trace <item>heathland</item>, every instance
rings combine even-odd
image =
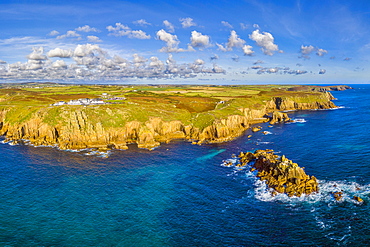
[[[312,109],[327,109],[335,107],[330,90],[343,90],[349,87],[343,86],[320,87],[316,86],[273,85],[240,85],[236,86],[192,85],[80,85],[45,83],[26,83],[22,84],[1,84],[0,89],[0,135],[5,137],[7,141],[16,142],[28,142],[36,146],[40,145],[55,146],[61,149],[73,149],[96,148],[101,150],[108,149],[127,149],[129,144],[136,143],[138,147],[150,149],[173,139],[183,139],[199,144],[204,143],[229,141],[239,136],[254,123],[270,121],[286,121],[286,117],[278,113],[282,111]]]

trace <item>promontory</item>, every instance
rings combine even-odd
[[[327,109],[336,107],[332,101],[334,98],[329,91],[346,89],[348,87],[340,86],[321,87],[315,86],[270,85],[240,85],[236,86],[188,85],[79,85],[48,83],[35,83],[13,84],[0,84],[0,135],[5,136],[5,141],[18,142],[28,142],[34,145],[42,145],[55,146],[61,149],[82,149],[86,148],[109,149],[127,149],[129,144],[136,143],[138,147],[150,149],[173,139],[185,139],[197,144],[204,143],[229,141],[239,136],[254,123],[270,121],[277,122],[288,118],[285,114],[278,113],[289,110]]]

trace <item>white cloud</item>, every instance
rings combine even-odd
[[[242,48],[246,41],[240,38],[239,37],[236,32],[237,31],[232,30],[228,39],[226,46],[224,46],[220,44],[216,43],[216,46],[217,44],[219,50],[226,52],[227,51],[232,51],[234,47],[241,48]]]
[[[0,60],[0,64],[5,64],[8,63],[2,60]]]
[[[300,51],[302,55],[308,55],[312,53],[315,49],[312,45],[307,46],[303,46],[302,44]]]
[[[164,68],[164,64],[161,60],[160,61],[158,57],[154,57],[154,56],[150,58],[151,63],[150,61],[149,66],[149,67],[158,68]]]
[[[130,38],[141,39],[150,39],[151,37],[151,36],[146,34],[144,31],[140,30],[132,30],[132,32],[131,30],[127,36]]]
[[[48,58],[43,54],[44,52],[44,51],[43,47],[38,47],[40,48],[35,47],[34,46],[33,51],[31,54],[27,55],[27,58],[30,60],[45,60]]]
[[[113,27],[114,26],[108,26],[106,27],[109,32],[111,32],[110,35],[117,36],[117,37],[122,36],[127,36],[128,38],[135,39],[149,39],[152,37],[149,35],[147,35],[144,31],[140,30],[131,30],[131,28],[127,26],[120,23],[116,23],[115,25],[117,26]]]
[[[252,50],[252,46],[248,45],[244,45],[242,48],[245,56],[246,55],[250,56],[255,52]]]
[[[274,43],[274,38],[270,33],[266,32],[260,33],[258,29],[254,31],[253,31],[251,35],[249,35],[249,38],[257,43],[258,47],[259,45],[264,53],[264,54],[272,56],[274,53],[274,52],[279,50],[278,46],[275,44]]]
[[[166,32],[166,31],[162,29],[158,31],[156,35],[157,35],[157,39],[166,42],[166,43],[167,46],[160,49],[160,52],[183,52],[186,50],[179,48],[178,47],[178,46],[180,42],[177,37],[177,36]]]
[[[49,51],[47,54],[48,57],[56,57],[65,58],[69,58],[73,56],[73,51],[71,50],[64,50],[59,48],[55,48],[55,49]]]
[[[66,63],[62,60],[56,60],[53,64],[52,62],[52,67],[55,68],[67,68],[67,67]]]
[[[225,21],[221,21],[222,25],[231,29],[234,27],[229,23]]]
[[[323,56],[328,53],[328,51],[320,48],[318,48],[316,52],[316,55],[321,56]]]
[[[103,54],[105,53],[99,46],[95,44],[95,45],[90,44],[87,44],[83,45],[77,45],[77,46],[74,51],[74,57],[84,57],[93,55],[94,53]]]
[[[323,56],[328,53],[328,51],[320,48],[316,48],[313,46],[312,45],[306,46],[301,45],[300,53],[303,54],[298,58],[310,59],[310,57],[309,55],[314,51],[316,51],[316,55],[321,56],[319,57]]]
[[[194,23],[192,18],[188,17],[189,18],[180,18],[179,21],[180,21],[183,28],[187,28],[189,27],[196,26],[196,23]]]
[[[56,39],[72,38],[74,37],[80,39],[81,37],[82,36],[75,31],[70,31],[72,30],[68,31],[67,32],[67,33],[63,35],[57,36]]]
[[[167,30],[172,33],[176,30],[175,29],[174,25],[167,20],[164,20],[163,23],[166,27]]]
[[[133,24],[145,27],[148,26],[152,25],[153,24],[149,23],[144,19],[140,19],[140,20],[133,21]]]
[[[52,31],[47,35],[51,36],[55,36],[59,35],[59,32],[55,30]]]
[[[96,36],[87,36],[88,41],[91,42],[102,42],[102,40],[100,40],[100,38]]]
[[[86,26],[79,27],[75,29],[76,31],[85,32],[99,32],[101,31],[97,29],[89,26],[90,25],[84,25]]]
[[[110,32],[114,32],[122,30],[130,30],[130,28],[129,27],[125,25],[120,23],[116,23],[114,28],[113,26],[110,26],[112,25],[106,27],[106,29]]]
[[[191,44],[189,44],[193,47],[200,47],[200,48],[204,47],[208,47],[210,44],[210,37],[201,33],[196,31],[192,31],[191,34],[191,39],[190,37]]]

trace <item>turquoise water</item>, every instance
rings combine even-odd
[[[333,93],[338,99],[335,103],[343,108],[334,110],[289,112],[289,116],[299,121],[289,124],[278,124],[271,128],[266,124],[261,125],[272,134],[255,133],[249,140],[246,135],[227,143],[197,146],[182,142],[167,143],[152,151],[143,150],[132,147],[125,151],[113,151],[107,155],[87,155],[83,153],[60,151],[55,148],[0,144],[1,161],[0,194],[0,246],[272,246],[299,246],[303,245],[324,246],[365,246],[370,242],[369,210],[370,196],[370,140],[367,134],[370,127],[370,112],[369,85],[356,85],[354,90]],[[267,148],[274,149],[303,166],[308,174],[316,176],[320,182],[320,193],[309,197],[291,198],[284,196],[271,197],[265,190],[265,186],[246,170],[239,170],[221,165],[223,161],[240,152]],[[344,194],[343,201],[335,202],[329,192],[342,190]],[[361,205],[352,199],[354,195],[361,196],[365,202]]]

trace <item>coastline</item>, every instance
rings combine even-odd
[[[336,99],[327,90],[344,90],[350,87],[345,86],[329,87],[331,88],[308,86],[292,87],[281,90],[277,90],[270,86],[275,91],[265,92],[258,88],[259,95],[255,96],[249,101],[258,102],[253,109],[250,105],[243,105],[238,102],[241,96],[237,96],[228,101],[220,101],[214,108],[197,113],[193,113],[184,119],[179,119],[171,115],[167,117],[155,116],[149,111],[145,113],[146,121],[139,121],[137,118],[115,127],[105,127],[110,120],[108,116],[104,121],[93,121],[101,116],[96,114],[96,110],[104,109],[103,116],[109,115],[121,119],[125,116],[126,112],[105,106],[49,107],[45,109],[40,109],[28,116],[26,121],[7,121],[15,107],[1,108],[0,113],[0,135],[4,136],[8,142],[21,143],[25,140],[34,146],[51,146],[63,150],[97,149],[99,151],[107,151],[113,149],[128,149],[128,144],[136,144],[139,148],[152,149],[171,140],[182,139],[199,145],[207,143],[217,143],[230,141],[240,136],[254,124],[271,121],[278,122],[290,120],[288,116],[273,116],[280,112],[303,110],[332,109],[336,107],[332,100]],[[48,115],[50,111],[58,111],[51,120]],[[222,92],[230,89],[227,87],[215,87]],[[214,98],[208,97],[197,97],[197,101],[205,99],[209,100]],[[122,114],[118,116],[114,115],[113,109]],[[248,104],[249,96],[241,102]],[[218,104],[224,104],[221,108],[217,110]],[[165,103],[164,108],[173,107]],[[202,106],[199,102],[192,107]],[[94,115],[88,110],[95,110]],[[183,100],[179,96],[175,100]],[[188,95],[182,97],[188,100]],[[150,109],[154,112],[158,109]],[[265,91],[267,87],[262,87]],[[44,120],[48,119],[49,123]]]

